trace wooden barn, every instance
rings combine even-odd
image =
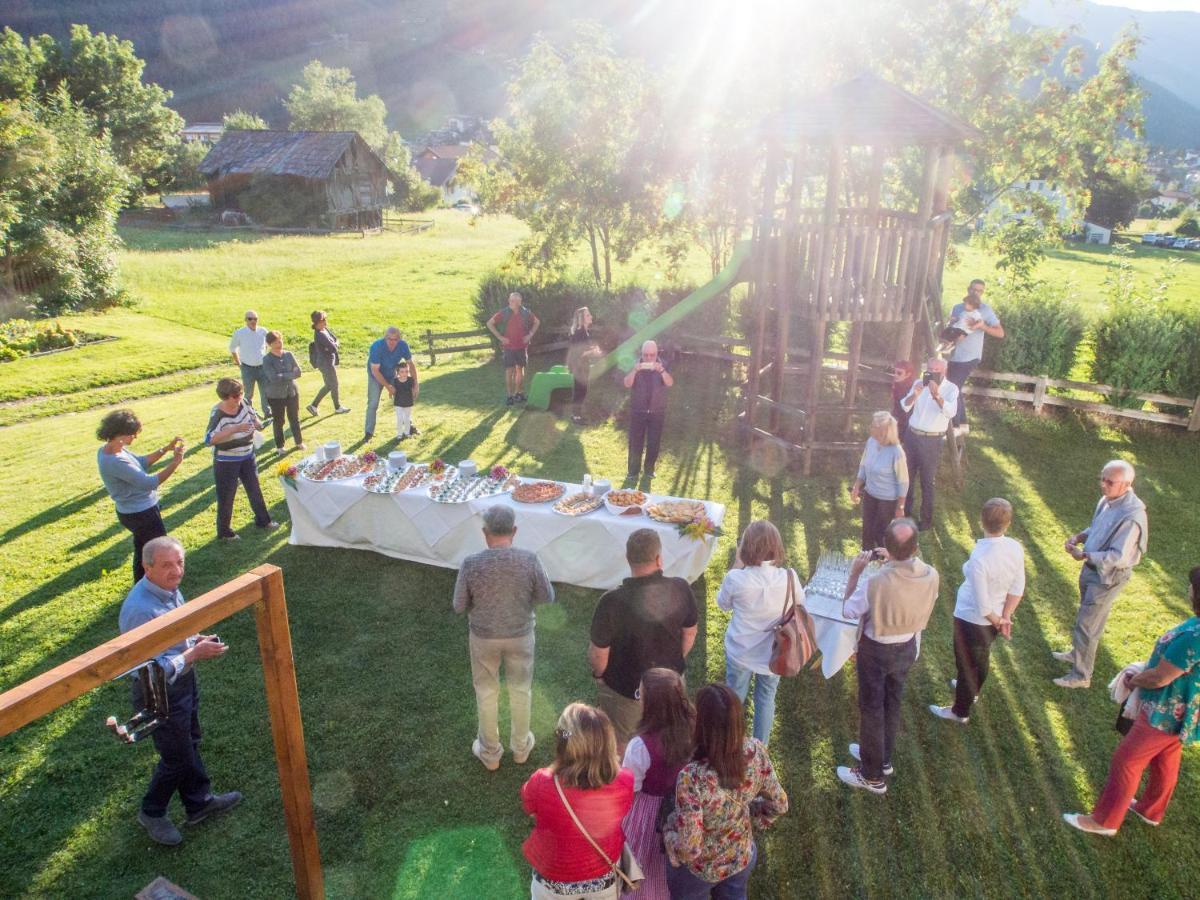
[[[199,166],[199,171],[206,177],[213,210],[240,210],[261,224],[288,227],[326,227],[337,231],[381,227],[388,180],[393,177],[382,160],[356,132],[232,130],[226,131]]]

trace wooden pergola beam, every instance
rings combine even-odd
[[[0,738],[144,663],[189,636],[199,633],[250,606],[254,605],[267,700],[298,898],[302,900],[319,900],[325,896],[314,819],[282,572],[278,566],[266,564],[64,663],[9,690],[0,695]]]

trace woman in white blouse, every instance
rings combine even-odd
[[[773,628],[780,620],[784,607],[790,570],[783,566],[785,554],[781,537],[775,526],[762,519],[751,523],[742,535],[733,567],[724,578],[717,596],[718,607],[733,613],[725,634],[726,682],[743,703],[754,680],[753,703],[754,709],[753,736],[766,746],[771,731],[779,676],[772,674],[769,667],[773,638]],[[795,584],[795,601],[802,604],[804,597],[803,590],[797,578]]]

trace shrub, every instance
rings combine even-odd
[[[578,277],[553,280],[539,286],[514,273],[494,271],[481,279],[474,298],[473,317],[480,327],[486,327],[487,322],[496,312],[505,308],[509,294],[514,291],[521,293],[526,304],[540,319],[542,332],[555,332],[569,327],[575,308],[588,305],[600,327],[610,327],[616,323],[610,314],[618,308],[613,293],[606,292],[589,278]]]
[[[16,320],[0,323],[0,361],[10,361],[30,354],[71,347],[97,339],[97,336],[74,330],[63,328],[60,322]]]
[[[1175,231],[1176,235],[1192,237],[1200,236],[1200,222],[1194,212],[1190,212],[1183,217]]]
[[[1200,397],[1200,350],[1200,311],[1192,310],[1185,313],[1175,313],[1181,320],[1184,335],[1179,349],[1167,372],[1166,384],[1168,393],[1188,397]]]
[[[1004,340],[986,339],[984,343],[983,369],[1064,378],[1069,375],[1074,365],[1076,351],[1085,331],[1084,318],[1078,305],[1066,288],[1041,283],[1027,291],[1015,292],[998,300],[995,307],[1005,330]]]
[[[1192,364],[1188,357],[1195,350],[1185,339],[1187,321],[1184,315],[1165,306],[1167,291],[1173,277],[1173,262],[1162,271],[1153,287],[1148,291],[1138,284],[1131,263],[1131,252],[1126,246],[1114,249],[1113,258],[1105,283],[1110,302],[1109,309],[1094,326],[1093,335],[1094,356],[1091,366],[1091,377],[1097,382],[1111,384],[1117,390],[1107,398],[1114,406],[1139,407],[1142,402],[1131,395],[1135,392],[1164,392],[1172,387],[1170,372],[1176,372],[1185,377]]]

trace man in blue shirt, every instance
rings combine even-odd
[[[417,393],[417,371],[409,346],[401,337],[400,329],[395,326],[388,326],[384,337],[373,342],[369,350],[367,367],[368,371],[367,398],[364,432],[364,441],[371,440],[375,430],[377,411],[382,392],[386,390],[390,398],[394,393],[393,381],[398,364],[406,364],[413,384],[414,400]],[[411,424],[409,433],[413,435],[420,433],[415,426]]]
[[[166,814],[171,796],[178,790],[186,812],[186,824],[195,825],[214,814],[238,805],[243,796],[236,791],[215,795],[211,792],[209,778],[198,750],[201,734],[198,716],[199,691],[193,667],[197,661],[221,657],[228,648],[214,635],[195,635],[175,644],[153,659],[166,674],[169,717],[151,735],[160,757],[137,817],[155,842],[174,846],[182,841],[181,833]],[[145,576],[136,583],[122,605],[119,618],[120,632],[125,633],[183,605],[185,601],[178,588],[184,573],[184,549],[178,540],[167,535],[150,540],[143,549]],[[132,701],[136,712],[147,706],[138,681],[134,682]]]
[[[953,423],[957,433],[967,433],[969,429],[961,390],[970,374],[981,363],[985,334],[1001,339],[1006,335],[997,315],[989,305],[982,302],[986,284],[980,279],[970,281],[967,294],[962,301],[952,308],[948,327],[961,331],[962,335],[957,338],[948,359],[947,379],[960,389],[960,399]]]

